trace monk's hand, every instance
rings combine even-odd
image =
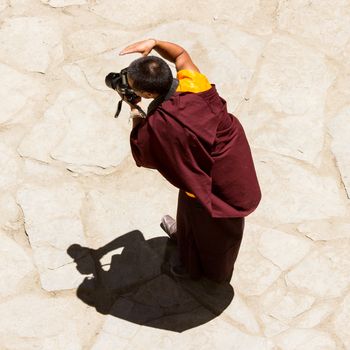
[[[142,100],[141,97],[138,96],[137,98],[133,99],[133,103],[132,103],[126,99],[125,95],[122,94],[117,91],[117,92],[123,101],[127,103],[131,108],[136,105]]]
[[[140,53],[144,56],[147,56],[152,50],[156,44],[157,43],[155,39],[149,39],[143,41],[137,42],[128,46],[122,50],[119,54],[119,55],[123,55],[133,53]]]

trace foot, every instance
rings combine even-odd
[[[161,223],[160,225],[162,229],[166,232],[172,241],[176,242],[176,235],[177,229],[176,222],[170,215],[166,215],[161,219]]]

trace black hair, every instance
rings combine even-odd
[[[164,94],[170,89],[173,79],[172,73],[167,63],[162,59],[158,57],[154,56],[146,56],[135,60],[131,63],[127,69],[127,73],[128,77],[132,80],[132,85],[134,89],[140,91],[153,93]]]

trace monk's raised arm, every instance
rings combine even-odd
[[[176,44],[170,42],[153,39],[150,39],[138,42],[137,42],[128,46],[121,51],[120,54],[121,55],[140,52],[143,56],[147,56],[153,49],[161,55],[165,59],[175,64],[177,72],[184,69],[199,72],[198,68],[193,62],[190,56],[186,50],[180,46]]]

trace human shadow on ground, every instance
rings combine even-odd
[[[208,322],[222,313],[232,300],[234,295],[233,289],[230,284],[218,284],[205,279],[201,279],[197,281],[175,278],[170,274],[170,264],[177,259],[176,245],[164,236],[146,240],[140,231],[136,230],[120,236],[99,249],[93,249],[74,244],[69,247],[67,252],[75,261],[77,270],[84,275],[88,275],[77,289],[77,296],[85,303],[96,308],[99,313],[111,315],[141,325],[177,332],[181,332]],[[103,257],[107,254],[113,254],[109,263],[103,264]]]

